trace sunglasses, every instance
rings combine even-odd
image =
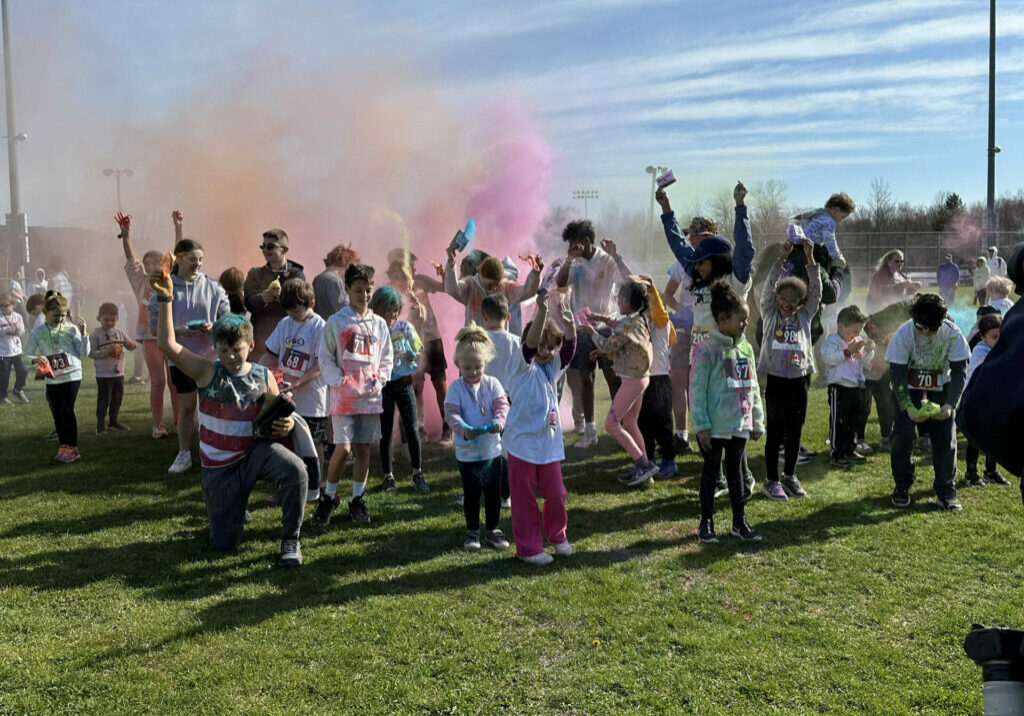
[[[900,264],[904,264],[906,260],[902,259],[894,259],[894,262]]]
[[[273,251],[282,248],[278,245],[268,244],[263,244],[258,247],[264,251]]]

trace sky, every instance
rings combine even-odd
[[[344,217],[373,202],[372,221],[395,214],[398,229],[453,204],[437,226],[455,226],[473,206],[492,205],[494,226],[512,226],[520,206],[527,215],[514,230],[525,235],[544,203],[572,204],[573,189],[598,190],[600,207],[647,208],[651,198],[650,164],[670,167],[680,180],[674,194],[692,205],[741,179],[749,185],[772,178],[786,182],[791,206],[820,206],[831,192],[844,190],[865,204],[872,178],[884,177],[899,202],[930,203],[940,191],[957,191],[968,203],[986,198],[988,3],[972,0],[869,0],[692,2],[688,0],[548,0],[541,2],[179,0],[175,2],[10,0],[17,128],[31,137],[19,145],[23,202],[32,224],[108,227],[116,192],[103,167],[133,167],[137,176],[122,181],[123,197],[154,225],[184,191],[191,211],[222,231],[250,205],[263,223],[301,222],[287,208],[316,213],[339,233],[365,231],[371,218],[345,225]],[[1003,2],[998,14],[997,192],[1024,189],[1024,2]],[[232,203],[234,213],[211,218],[203,201]]]

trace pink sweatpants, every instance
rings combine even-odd
[[[621,386],[617,392],[606,420],[605,429],[629,454],[634,461],[639,460],[646,455],[645,444],[638,426],[638,419],[642,404],[643,395],[649,382],[649,377],[637,378],[621,377]]]
[[[156,340],[142,340],[141,342],[150,379],[150,404],[154,427],[163,427],[163,401],[165,386],[170,390],[171,401],[175,426],[178,419],[178,395],[169,377],[169,369],[166,359],[159,349]]]
[[[517,555],[521,557],[530,557],[543,552],[543,538],[545,534],[552,545],[567,541],[566,533],[567,521],[566,500],[567,492],[562,479],[560,461],[539,465],[522,460],[509,453],[508,462],[512,523]],[[538,492],[544,500],[542,515],[538,506],[536,496]]]

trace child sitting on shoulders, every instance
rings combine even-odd
[[[279,388],[290,393],[298,415],[305,421],[314,444],[317,459],[305,462],[308,476],[307,502],[317,501],[319,496],[326,438],[326,423],[328,419],[328,387],[322,377],[318,361],[318,354],[323,338],[326,321],[314,312],[315,299],[312,285],[302,279],[289,279],[282,285],[279,301],[286,314],[275,327],[265,342],[266,351],[260,358],[260,364],[277,370],[283,379]]]
[[[81,356],[89,354],[89,341],[84,320],[80,318],[73,322],[69,318],[69,302],[59,291],[47,291],[44,303],[45,322],[30,333],[21,360],[28,366],[41,365],[40,371],[45,378],[46,394],[60,445],[55,458],[59,463],[70,463],[81,457],[77,446],[78,430],[75,405],[82,378]]]
[[[718,543],[713,522],[715,489],[724,456],[725,474],[732,511],[732,535],[744,541],[760,541],[762,536],[747,523],[745,515],[741,462],[748,439],[757,440],[764,434],[763,410],[758,386],[753,348],[744,336],[749,315],[747,304],[725,281],[718,281],[710,287],[711,310],[718,327],[709,333],[706,340],[696,345],[692,358],[690,391],[692,419],[704,461],[700,486],[700,518],[698,537],[701,542]]]
[[[119,422],[119,412],[123,400],[125,359],[124,349],[134,351],[137,345],[125,332],[117,326],[119,315],[117,306],[106,301],[99,308],[97,319],[100,324],[90,335],[90,357],[94,359],[97,387],[96,434],[129,429]],[[109,423],[106,422],[109,410]]]
[[[455,451],[463,486],[463,506],[467,529],[464,547],[473,550],[481,548],[479,515],[481,493],[484,498],[485,522],[484,542],[496,549],[503,549],[509,546],[498,526],[501,506],[501,436],[510,405],[501,384],[496,378],[484,373],[486,365],[494,358],[494,346],[487,332],[472,323],[457,333],[454,360],[461,376],[449,385],[445,403],[445,417],[454,434]]]
[[[911,458],[916,429],[923,428],[930,438],[934,469],[933,485],[940,509],[955,511],[962,510],[954,482],[956,463],[954,408],[960,398],[966,383],[966,371],[969,355],[967,343],[959,328],[947,317],[946,302],[936,294],[927,293],[916,296],[911,308],[911,318],[894,333],[886,352],[897,410],[893,444],[890,459],[895,486],[892,496],[892,504],[903,509],[911,504],[910,489],[915,479],[915,469]]]
[[[843,191],[831,195],[823,208],[796,215],[791,220],[791,236],[803,236],[815,244],[823,245],[827,249],[833,267],[846,267],[846,262],[837,243],[835,232],[837,225],[855,211],[855,204],[851,197]]]
[[[807,497],[806,493],[795,473],[803,428],[806,417],[810,379],[815,370],[812,343],[812,320],[819,308],[822,282],[813,254],[814,243],[805,238],[800,245],[807,262],[809,284],[793,276],[783,277],[784,268],[795,245],[788,241],[781,243],[779,260],[773,264],[763,288],[760,304],[763,321],[764,336],[758,363],[767,376],[764,399],[767,416],[767,431],[765,449],[766,482],[762,490],[769,500],[785,501],[790,497]],[[779,479],[778,454],[784,440],[784,466],[782,480]]]
[[[856,306],[848,306],[841,310],[837,318],[837,330],[823,341],[820,348],[820,357],[825,367],[830,409],[829,433],[830,437],[830,464],[839,467],[849,467],[856,463],[866,462],[866,456],[857,450],[857,431],[863,420],[861,414],[865,406],[864,393],[867,389],[864,369],[871,364],[874,357],[874,342],[862,335],[867,316]]]
[[[561,307],[566,333],[548,318],[548,303],[557,299],[543,292],[538,297],[537,311],[532,322],[527,326],[521,353],[509,382],[510,407],[503,439],[508,454],[513,526],[517,555],[526,562],[537,565],[550,564],[554,558],[542,549],[545,534],[559,556],[571,556],[572,548],[567,539],[566,491],[562,478],[561,463],[564,459],[564,441],[558,408],[557,383],[572,359],[576,344],[575,326],[569,309]],[[544,501],[543,512],[539,510],[536,496],[538,492]]]
[[[987,355],[999,340],[1002,322],[1002,316],[998,314],[982,316],[978,322],[978,340],[973,347],[967,373],[967,381],[969,382],[974,370],[983,363]],[[990,483],[1002,485],[1010,485],[1009,480],[999,472],[997,463],[990,454],[986,454],[985,471],[983,476],[979,476],[977,469],[977,464],[980,452],[977,446],[968,441],[966,456],[965,486],[980,486]]]

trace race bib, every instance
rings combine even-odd
[[[356,331],[352,331],[346,335],[342,336],[344,343],[344,348],[342,359],[346,361],[360,362],[369,364],[373,362],[371,345],[373,341],[373,337],[364,333]]]
[[[777,327],[773,335],[773,350],[789,352],[800,350],[800,334],[799,325],[794,325],[789,324]]]
[[[281,359],[283,368],[289,372],[298,373],[306,373],[311,362],[311,356],[307,353],[301,352],[290,347],[285,350],[285,352]]]
[[[936,391],[941,389],[940,381],[944,371],[912,368],[908,372],[908,384],[911,389],[928,390],[932,390]]]
[[[729,388],[738,389],[744,389],[753,387],[754,383],[750,361],[746,358],[730,359],[723,360],[723,367],[725,372],[727,384]]]
[[[58,374],[72,369],[70,359],[67,353],[64,352],[53,355],[47,356],[47,359],[54,374]]]

